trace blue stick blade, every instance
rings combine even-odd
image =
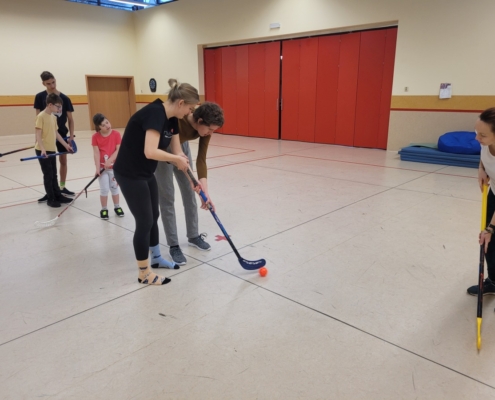
[[[253,261],[248,260],[241,258],[238,259],[242,267],[247,270],[256,270],[261,268],[265,266],[267,264],[266,263],[265,259],[261,259]]]
[[[77,147],[75,140],[72,140],[71,142],[71,146],[73,150],[73,153],[77,153],[78,150]]]

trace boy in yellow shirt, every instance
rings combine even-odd
[[[62,99],[57,94],[53,93],[47,95],[46,102],[46,108],[37,115],[35,124],[36,140],[35,150],[37,156],[44,156],[38,159],[43,173],[43,181],[48,200],[47,205],[51,207],[60,207],[62,203],[70,203],[72,200],[62,195],[58,183],[56,157],[48,157],[48,155],[57,153],[56,140],[69,152],[73,152],[71,146],[64,141],[57,129],[57,121],[54,113],[58,112],[62,107]]]

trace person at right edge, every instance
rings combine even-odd
[[[168,99],[164,102],[158,99],[147,105],[132,115],[125,129],[120,148],[113,168],[115,177],[120,187],[129,209],[135,220],[135,230],[133,238],[133,246],[138,268],[138,282],[143,284],[156,285],[162,285],[168,283],[170,279],[156,274],[149,268],[162,268],[179,269],[179,266],[164,259],[160,254],[159,231],[157,221],[159,216],[158,195],[158,187],[154,173],[159,160],[173,163],[182,171],[187,171],[189,167],[189,161],[180,148],[178,133],[178,120],[188,115],[199,101],[199,95],[197,89],[186,83],[179,84],[175,79],[169,79],[169,84],[171,88],[168,94]],[[173,154],[166,151],[170,144]]]
[[[170,248],[170,254],[175,263],[179,265],[185,265],[187,261],[180,247],[177,232],[176,219],[174,203],[174,192],[173,176],[175,175],[181,194],[185,214],[188,244],[203,251],[209,251],[212,247],[204,240],[205,234],[199,234],[198,221],[198,209],[196,201],[196,193],[192,188],[188,177],[174,165],[163,162],[159,162],[155,173],[159,190],[159,202],[162,220],[167,241]],[[182,150],[189,160],[191,166],[192,160],[189,142],[199,138],[198,154],[196,160],[196,167],[199,181],[210,205],[215,208],[208,193],[207,176],[207,166],[206,161],[208,146],[213,132],[223,126],[224,120],[223,110],[216,103],[205,102],[193,110],[195,111],[179,121],[179,136]],[[202,200],[201,209],[208,209],[207,204]]]
[[[479,244],[485,246],[485,256],[488,272],[488,276],[483,283],[483,295],[495,295],[495,245],[491,240],[495,230],[495,194],[494,196],[495,185],[495,108],[489,108],[481,113],[475,124],[476,135],[476,139],[481,145],[481,156],[478,173],[478,183],[483,192],[483,185],[490,185],[487,200],[486,229],[479,233]],[[474,296],[478,295],[479,289],[478,284],[467,288],[467,293]]]

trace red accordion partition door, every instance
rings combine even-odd
[[[204,50],[205,76],[205,100],[217,102],[223,109],[225,116],[225,124],[220,133],[279,139],[279,99],[280,77],[280,41],[264,43],[235,46]]]

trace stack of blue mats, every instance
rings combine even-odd
[[[438,139],[438,148],[431,148],[435,145],[426,146],[418,145],[411,145],[400,150],[399,153],[401,160],[408,161],[438,164],[444,165],[465,167],[478,168],[480,160],[480,152],[481,148],[479,143],[475,139],[477,133],[465,131],[447,132]]]
[[[480,155],[476,155],[456,154],[443,152],[437,149],[417,146],[409,146],[400,150],[399,153],[401,160],[408,161],[454,166],[474,168],[479,168]]]

